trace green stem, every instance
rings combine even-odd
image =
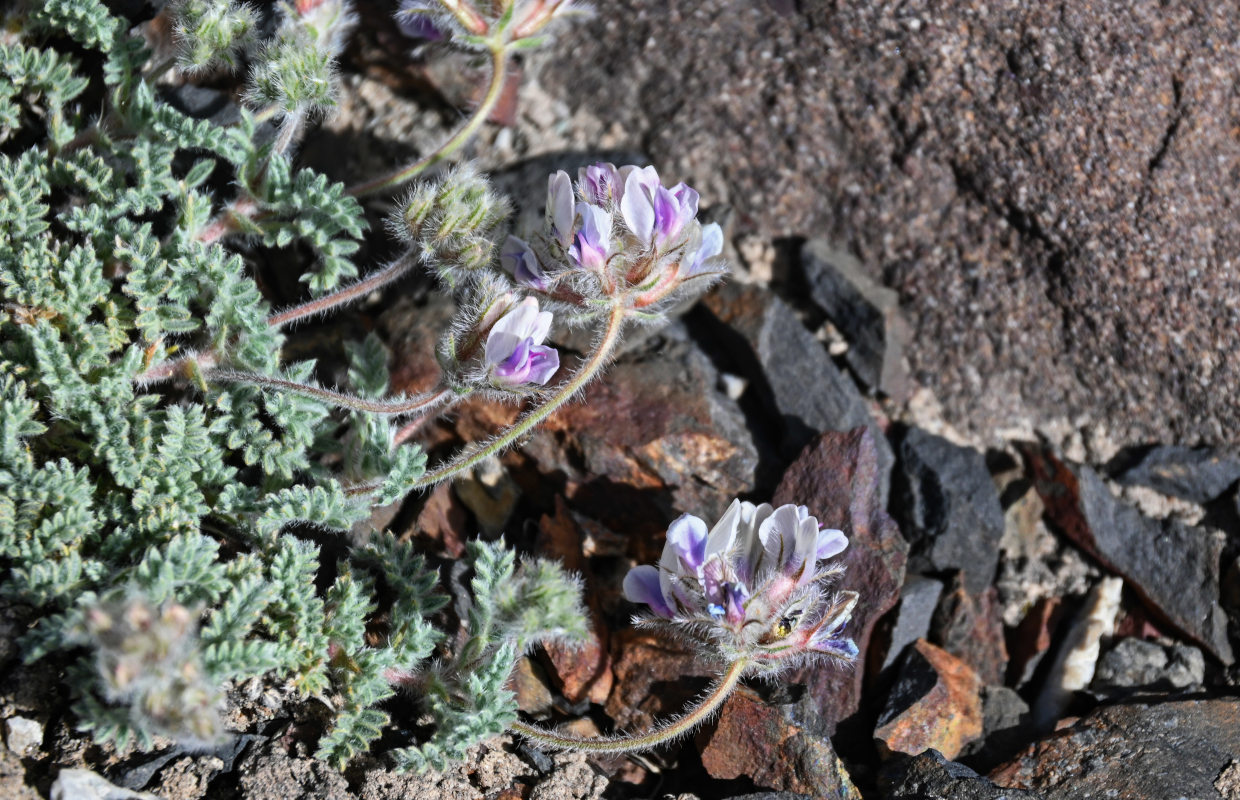
[[[408,272],[418,262],[416,257],[412,250],[388,266],[374,272],[362,279],[327,295],[271,315],[267,321],[270,327],[279,327],[315,315],[354,301],[396,280]]]
[[[553,394],[525,414],[510,427],[485,444],[467,449],[445,464],[428,473],[409,487],[411,491],[428,487],[455,476],[513,445],[579,392],[608,362],[620,338],[627,311],[619,300],[611,306],[607,323],[594,354],[581,365],[573,376],[558,387]],[[350,495],[365,494],[380,489],[381,481],[355,485],[345,491]]]
[[[220,382],[249,384],[286,391],[330,403],[343,408],[385,415],[398,415],[427,410],[439,405],[451,396],[449,389],[428,395],[423,395],[400,401],[373,401],[310,385],[243,371],[223,369],[214,369],[205,373],[205,379]]]
[[[710,688],[705,696],[695,708],[676,719],[643,735],[633,736],[586,738],[564,735],[549,731],[518,721],[509,725],[511,730],[540,745],[556,749],[582,751],[592,753],[629,753],[650,749],[687,733],[711,717],[736,687],[749,662],[743,658],[733,663],[725,674]]]
[[[352,187],[347,191],[350,196],[360,197],[400,186],[447,158],[473,137],[489,116],[500,98],[504,84],[508,57],[506,47],[496,44],[492,49],[492,73],[490,85],[483,99],[467,122],[449,139],[428,155],[392,173]]]

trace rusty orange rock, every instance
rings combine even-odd
[[[920,638],[908,650],[875,733],[877,744],[883,753],[902,752],[915,756],[929,749],[936,749],[949,759],[957,757],[965,745],[981,736],[983,729],[982,704],[980,696],[982,685],[977,673],[964,662]]]
[[[725,702],[715,729],[699,736],[703,766],[713,778],[725,780],[748,777],[761,787],[834,800],[860,800],[860,795],[826,737],[813,735],[791,721],[783,709],[766,703],[750,689],[740,689]]]

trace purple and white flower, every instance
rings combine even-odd
[[[623,192],[619,202],[622,215],[626,225],[642,244],[653,246],[657,250],[661,250],[677,240],[688,224],[697,215],[699,199],[698,193],[684,183],[680,183],[670,189],[662,186],[652,166],[628,172],[624,184]]]
[[[527,242],[515,236],[508,235],[500,255],[501,265],[513,278],[517,284],[540,291],[546,291],[548,282],[537,256]]]
[[[635,567],[624,580],[624,592],[629,601],[646,604],[655,617],[719,648],[727,658],[748,658],[761,669],[776,670],[807,654],[824,654],[845,662],[856,656],[856,646],[843,633],[858,598],[854,592],[829,593],[826,586],[843,568],[828,561],[848,547],[843,532],[822,527],[804,506],[755,504],[737,500],[709,532],[702,520],[685,514],[670,525],[660,565]]]
[[[555,348],[543,345],[552,323],[552,313],[539,310],[537,299],[527,297],[501,317],[491,329],[486,342],[484,357],[492,382],[503,387],[514,387],[524,384],[545,385],[559,368],[559,355]]]

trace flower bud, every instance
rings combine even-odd
[[[471,166],[467,165],[451,171],[435,181],[423,184],[414,189],[406,200],[402,216],[404,228],[416,242],[423,262],[449,286],[455,286],[493,265],[495,253],[492,237],[496,227],[507,217],[508,204],[494,192],[487,181]]]

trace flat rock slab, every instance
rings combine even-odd
[[[1159,446],[1151,449],[1115,477],[1121,484],[1145,486],[1162,493],[1197,503],[1205,503],[1217,498],[1240,479],[1240,455],[1211,448],[1191,448],[1179,446]]]
[[[1103,481],[1091,468],[1065,463],[1043,448],[1029,447],[1023,450],[1050,518],[1076,544],[1110,570],[1124,577],[1150,608],[1226,664],[1233,663],[1233,652],[1227,636],[1227,618],[1220,604],[1219,560],[1224,543],[1222,535],[1205,529],[1189,526],[1173,519],[1157,520],[1146,517],[1134,508],[1116,499]]]
[[[1049,800],[1104,798],[1111,800],[1226,800],[1215,783],[1240,753],[1240,700],[1233,698],[1109,706],[1097,710],[1069,728],[1049,736],[991,773],[990,778],[1002,787],[1037,790]]]
[[[808,241],[801,249],[801,265],[813,302],[822,309],[848,342],[849,348],[845,354],[848,365],[867,387],[878,390],[900,402],[907,398],[910,386],[907,366],[903,360],[909,334],[907,324],[900,314],[898,293],[874,280],[853,255],[833,247],[823,239]]]

